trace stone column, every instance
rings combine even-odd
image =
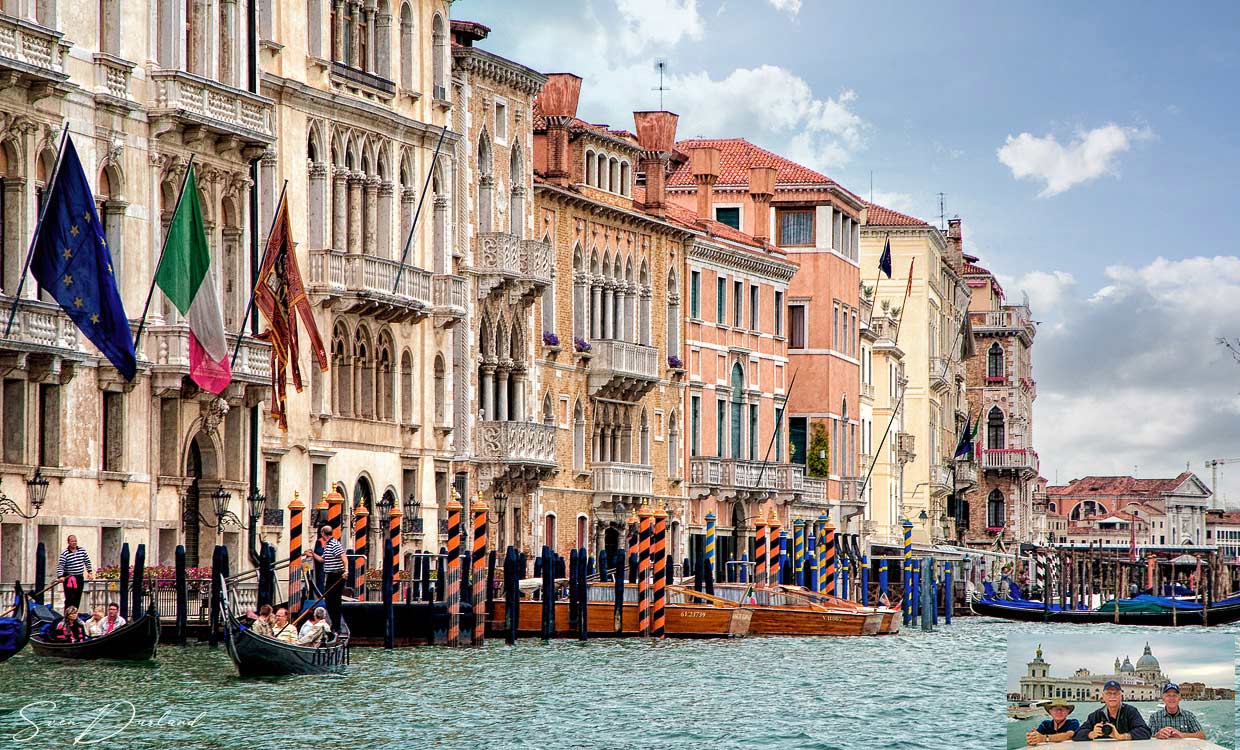
[[[233,87],[237,85],[237,25],[237,0],[220,0],[221,15],[220,20],[219,81]]]
[[[364,9],[365,27],[368,41],[366,56],[368,58],[363,62],[366,70],[372,73],[376,71],[376,14],[374,9],[368,7]]]
[[[346,16],[345,11],[345,0],[331,0],[334,10],[332,36],[331,58],[335,61],[346,62],[344,46]]]
[[[524,213],[524,209],[525,191],[524,187],[518,186],[511,189],[510,200],[510,233],[518,237],[523,237],[525,228]]]
[[[324,214],[324,199],[326,188],[327,165],[321,162],[312,162],[309,167],[309,239],[311,249],[320,249],[324,248],[326,218]]]
[[[494,394],[493,387],[493,377],[495,370],[494,364],[483,364],[481,369],[480,388],[481,405],[484,421],[491,421],[495,419],[493,398]]]
[[[614,303],[615,285],[609,282],[604,286],[603,297],[604,300],[603,305],[602,338],[611,340],[614,336],[615,315],[614,314]]]
[[[364,176],[360,171],[350,172],[348,183],[348,232],[347,251],[351,254],[360,254],[362,250],[362,195]]]
[[[400,208],[400,229],[397,241],[398,245],[395,249],[397,260],[404,251],[406,244],[409,240],[409,233],[411,228],[413,215],[416,203],[416,188],[405,187],[401,189]],[[444,273],[439,269],[439,259],[435,259],[434,265],[436,273]]]
[[[592,432],[591,437],[591,448],[590,461],[601,461],[601,428],[596,426]]]
[[[348,217],[347,194],[349,170],[337,166],[334,171],[333,180],[332,205],[332,240],[331,245],[334,250],[343,251],[347,250],[347,237]]]
[[[509,409],[508,389],[510,373],[510,365],[504,364],[499,367],[497,374],[497,397],[498,404],[496,418],[501,421],[511,421],[511,416]]]
[[[526,372],[524,367],[518,367],[513,370],[514,390],[514,399],[511,408],[512,420],[520,422],[526,420],[525,405],[525,392]]]
[[[381,182],[378,177],[369,177],[364,182],[364,228],[362,252],[371,255],[378,255],[377,250],[378,193]]]
[[[448,217],[448,199],[446,195],[439,195],[434,198],[434,218],[433,237],[435,257],[434,261],[437,270],[442,267],[442,273],[448,273],[451,267],[451,263],[448,245],[447,223]]]
[[[376,43],[378,39],[390,40],[391,36],[392,15],[387,13],[377,13],[375,17],[375,32],[372,36],[372,40],[375,40],[375,67],[373,72],[384,78],[391,80],[394,76],[391,66],[392,55],[390,42],[382,46]]]
[[[378,206],[376,231],[377,256],[389,259],[400,260],[400,250],[393,250],[392,233],[392,208],[395,185],[392,181],[382,181],[378,188]]]
[[[352,12],[350,16],[353,20],[350,48],[348,52],[348,64],[355,68],[362,68],[361,51],[361,36],[364,31],[364,25],[360,0],[350,0],[349,3],[352,8]]]
[[[479,178],[477,213],[478,232],[487,233],[492,231],[493,221],[493,204],[494,178],[489,175],[484,175]]]
[[[603,336],[602,321],[602,310],[603,306],[602,297],[602,287],[600,279],[594,279],[591,285],[591,307],[590,336],[594,339],[601,339]]]
[[[601,462],[607,462],[611,461],[611,427],[603,427],[600,431],[600,451],[598,459]]]

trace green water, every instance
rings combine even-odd
[[[0,747],[72,747],[76,736],[98,748],[336,749],[414,748],[655,748],[980,749],[1005,747],[1009,724],[1005,711],[1005,636],[1015,627],[1023,634],[1069,628],[963,618],[930,634],[915,630],[884,638],[749,638],[732,641],[522,641],[514,648],[494,640],[481,649],[353,649],[353,663],[345,675],[244,681],[237,679],[223,649],[161,647],[157,666],[74,663],[40,659],[28,650],[0,666]]]
[[[1195,715],[1206,734],[1207,740],[1228,748],[1234,748],[1234,729],[1236,717],[1236,709],[1233,701],[1182,701],[1181,706]],[[1039,725],[1048,716],[1044,715],[1035,718],[1024,720],[1010,720],[1008,726],[1008,750],[1026,747],[1025,734]],[[1100,707],[1102,703],[1083,703],[1077,706],[1071,717],[1083,723],[1090,713]],[[1148,722],[1151,715],[1162,707],[1158,702],[1131,702]],[[1061,746],[1071,749],[1071,745]]]

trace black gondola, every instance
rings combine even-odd
[[[970,607],[975,614],[1017,621],[1059,623],[1140,625],[1145,626],[1214,626],[1240,621],[1240,602],[1234,598],[1219,602],[1208,608],[1197,607],[1157,612],[1126,612],[1121,608],[1117,618],[1115,611],[1106,607],[1096,610],[1064,610],[1057,606],[1045,607],[1031,606],[1028,600],[1012,601],[986,597],[971,600]]]
[[[254,633],[235,617],[229,604],[228,587],[224,585],[221,607],[226,629],[226,645],[229,656],[241,677],[276,676],[302,674],[320,674],[341,671],[349,664],[349,632],[347,623],[341,618],[341,631],[329,643],[316,647],[304,646],[288,643]]]
[[[27,597],[19,584],[15,591],[14,605],[11,611],[14,617],[0,617],[0,663],[6,661],[24,648],[29,640],[29,627],[26,620]]]
[[[154,660],[160,633],[159,612],[149,609],[138,617],[109,634],[73,643],[48,639],[36,632],[29,637],[34,653],[40,656],[80,660],[108,659],[112,660],[141,661]],[[28,626],[34,628],[34,622]]]

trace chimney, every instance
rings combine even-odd
[[[701,219],[710,220],[714,218],[712,209],[713,201],[713,186],[717,181],[719,174],[721,152],[718,148],[710,147],[700,147],[690,150],[692,175],[697,186],[697,213]]]
[[[547,140],[547,178],[549,182],[563,187],[569,184],[569,164],[568,125],[576,115],[582,80],[579,76],[567,73],[556,73],[547,75],[547,80],[537,100],[546,120]]]
[[[665,214],[666,200],[666,165],[671,152],[674,147],[678,115],[667,111],[643,111],[634,113],[637,138],[642,151],[640,159],[640,167],[645,175],[645,187],[646,193],[644,207],[651,214],[662,218]]]
[[[948,219],[948,228],[947,235],[948,251],[947,255],[948,263],[955,273],[959,275],[963,273],[962,223],[960,218]]]
[[[765,244],[769,241],[770,213],[770,206],[776,189],[777,171],[774,167],[751,167],[749,177],[749,192],[754,204],[753,237],[760,242]]]

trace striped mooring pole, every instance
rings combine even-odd
[[[805,569],[806,579],[805,584],[811,591],[818,591],[817,560],[816,535],[813,522],[806,522],[806,538],[805,559],[802,565]]]
[[[403,512],[398,504],[390,509],[389,520],[388,538],[392,546],[392,554],[393,582],[396,592],[400,590],[399,574],[401,567],[401,545]],[[398,593],[393,593],[394,597],[399,598]]]
[[[449,531],[446,549],[446,586],[445,601],[449,616],[447,645],[455,647],[460,645],[460,565],[461,539],[461,517],[462,505],[455,495],[447,503]]]
[[[289,571],[288,598],[290,603],[300,600],[302,560],[303,553],[302,546],[304,504],[299,498],[299,494],[295,490],[293,499],[289,505]]]
[[[637,581],[638,593],[638,610],[639,632],[640,636],[648,636],[651,632],[649,591],[650,553],[652,529],[652,512],[646,507],[642,507],[638,513],[639,523],[638,577]]]
[[[870,576],[869,559],[867,553],[862,552],[861,560],[860,581],[860,603],[864,606],[869,606],[869,592],[868,592]]]
[[[781,529],[779,533],[777,564],[775,579],[776,583],[783,584],[783,577],[788,576],[788,559],[787,555],[788,549],[788,532]]]
[[[825,591],[830,595],[838,595],[836,581],[836,537],[834,524],[828,519],[825,524],[824,546],[825,550],[825,578],[826,582]]]
[[[768,523],[760,516],[755,523],[755,567],[754,582],[756,586],[766,585],[767,581]]]
[[[953,598],[953,563],[949,560],[944,562],[944,581],[943,586],[945,594],[944,597],[944,607],[943,611],[945,624],[950,625],[952,620],[953,610],[954,605]]]
[[[358,557],[351,562],[349,573],[350,586],[359,594],[365,590],[368,555],[368,530],[369,511],[359,502],[354,511],[354,552]]]
[[[704,556],[706,565],[711,568],[712,575],[716,573],[715,565],[716,525],[716,517],[713,512],[709,512],[705,517],[706,523]]]
[[[881,559],[878,564],[879,588],[880,592],[885,595],[889,594],[888,583],[888,561],[885,559]]]
[[[771,585],[779,585],[781,564],[779,555],[781,526],[773,509],[768,522],[767,545],[768,568],[769,572],[767,582]]]
[[[903,589],[902,593],[903,625],[912,625],[913,611],[913,596],[912,543],[911,538],[913,526],[911,521],[904,519],[901,524],[903,531],[903,556],[902,571]]]
[[[473,527],[472,583],[471,588],[474,623],[472,641],[472,645],[480,647],[484,643],[486,616],[485,607],[487,584],[486,585],[487,531],[488,508],[479,491],[472,505]]]
[[[668,513],[661,507],[653,513],[653,531],[651,551],[653,566],[653,622],[652,637],[663,638],[665,634],[665,627],[666,587],[667,583],[666,572],[666,534]]]
[[[795,519],[794,524],[793,563],[795,570],[795,582],[797,586],[804,586],[805,584],[803,567],[805,551],[805,523],[804,519]]]
[[[827,548],[827,530],[828,518],[825,514],[819,516],[818,523],[818,585],[817,590],[824,593],[830,593],[828,586]]]
[[[327,505],[327,523],[331,526],[333,538],[340,542],[342,531],[341,527],[342,521],[342,515],[344,500],[343,496],[334,489],[326,495]]]

